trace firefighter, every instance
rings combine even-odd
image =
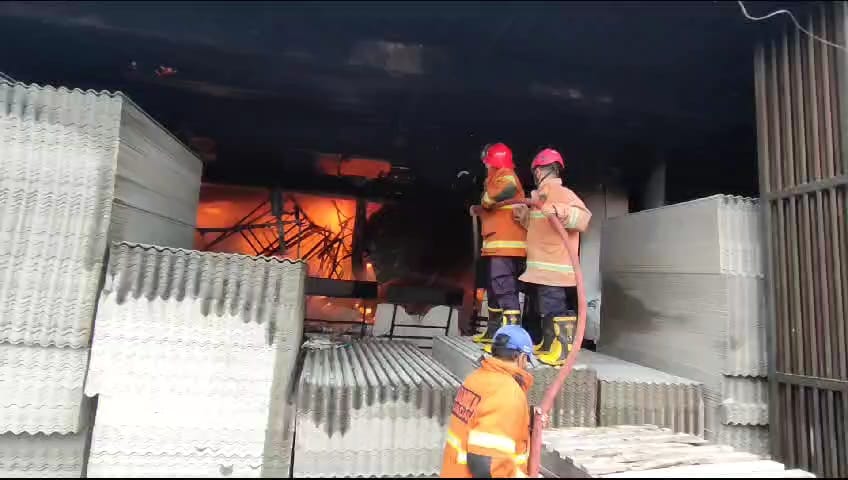
[[[511,150],[504,143],[495,143],[484,148],[480,157],[487,168],[487,174],[484,191],[481,201],[482,210],[472,209],[472,215],[479,213],[482,225],[481,233],[483,238],[481,256],[488,259],[488,279],[487,290],[488,318],[486,331],[474,337],[476,343],[491,343],[495,332],[501,326],[511,324],[520,324],[521,311],[520,310],[518,277],[523,269],[523,261],[526,254],[525,242],[526,234],[524,227],[517,223],[512,213],[513,206],[494,208],[494,204],[502,201],[526,198],[521,184],[515,173]]]
[[[549,222],[547,215],[555,215],[567,232],[569,247],[576,253],[579,245],[579,234],[585,231],[591,218],[591,214],[579,197],[562,183],[563,159],[559,152],[549,148],[541,151],[535,156],[531,166],[537,189],[531,192],[531,200],[542,203],[541,210],[515,209],[516,220],[527,227],[527,259],[525,272],[520,276],[520,280],[535,286],[539,312],[542,317],[543,339],[535,349],[539,362],[553,366],[562,366],[572,346],[577,318],[569,308],[567,293],[575,294],[576,279],[568,250],[559,233]]]
[[[527,394],[533,383],[533,377],[526,369],[535,363],[533,356],[533,343],[528,333],[519,325],[506,325],[497,330],[492,345],[492,356],[483,359],[480,367],[466,378],[459,390],[453,406],[443,458],[442,478],[526,478],[530,438],[531,415]]]

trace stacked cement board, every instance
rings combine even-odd
[[[576,367],[569,376],[562,390],[556,398],[551,417],[551,427],[591,427],[597,425],[610,425],[651,422],[681,432],[702,435],[704,430],[704,408],[702,387],[700,383],[587,350],[581,350]],[[434,344],[433,357],[460,378],[464,378],[478,366],[483,353],[479,345],[475,344],[467,337],[437,337]],[[545,366],[541,366],[533,370],[534,385],[529,395],[531,403],[539,404],[547,388],[553,381],[560,370]]]
[[[287,405],[303,331],[305,264],[272,258],[202,252],[119,242],[112,247],[107,275],[99,303],[85,394],[99,396],[88,467],[89,477],[229,477],[290,476],[292,412]]]
[[[598,388],[596,371],[579,364],[571,373],[557,397],[550,413],[550,424],[555,427],[572,426],[593,426],[597,425],[596,409]],[[432,353],[432,357],[455,375],[458,379],[463,380],[473,371],[480,366],[480,361],[484,354],[480,345],[473,343],[470,337],[435,337]],[[542,366],[533,370],[534,382],[528,396],[531,404],[537,405],[541,402],[548,385],[553,382],[558,370],[550,367]]]
[[[579,359],[580,363],[595,371],[598,379],[598,425],[605,426],[628,424],[653,424],[668,428],[673,431],[698,435],[704,435],[704,405],[703,386],[698,382],[669,374],[606,355],[586,350],[581,350]]]
[[[122,95],[26,85],[0,80],[0,370],[0,440],[4,447],[0,452],[3,471],[25,476],[39,471],[79,477],[83,469],[79,445],[86,443],[88,407],[82,391],[95,304],[109,237],[128,234],[112,207],[123,203],[168,218],[168,222],[134,219],[136,230],[157,243],[190,242],[195,218],[184,213],[196,209],[202,163]],[[149,168],[162,172],[162,179],[144,170]],[[162,197],[170,198],[167,207],[163,206]]]
[[[79,478],[84,470],[84,448],[90,432],[90,402],[84,401],[83,386],[88,353],[88,348],[62,348],[48,346],[2,343],[0,347],[0,431],[0,477],[48,477]]]
[[[789,478],[814,478],[813,474],[800,470],[786,470],[783,464],[765,459],[749,452],[740,452],[729,446],[713,444],[700,437],[674,432],[651,425],[624,425],[613,427],[558,429],[546,430],[543,434],[543,443],[541,463],[544,476],[551,478]]]
[[[600,351],[623,359],[702,382],[705,390],[707,439],[759,454],[768,453],[767,380],[764,321],[764,298],[758,206],[757,200],[719,195],[608,220],[604,227],[601,256],[603,294]]]
[[[409,342],[366,339],[357,342],[306,351],[297,392],[297,414],[293,468],[294,477],[418,477],[436,475],[440,472],[447,426],[460,381],[448,371]]]

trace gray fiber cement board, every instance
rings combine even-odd
[[[445,434],[452,407],[460,382],[453,374],[409,343],[396,341],[362,340],[347,345],[306,351],[297,392],[297,412],[293,472],[295,477],[424,476],[438,474],[441,467]]]
[[[595,352],[582,349],[576,368],[569,377],[556,400],[551,420],[554,427],[608,425],[653,422],[679,431],[702,435],[704,431],[704,408],[703,389],[700,383]],[[433,357],[462,379],[479,366],[479,360],[483,355],[482,348],[467,337],[438,337],[434,343]],[[530,394],[531,403],[539,404],[547,388],[560,370],[544,366],[532,370],[535,381]]]
[[[289,476],[293,415],[290,396],[303,329],[305,264],[272,258],[202,252],[125,243],[113,245],[107,278],[101,295],[85,394],[100,396],[88,468],[90,477],[147,476],[228,477]]]
[[[198,158],[122,94],[0,82],[0,192],[0,341],[33,345],[80,348],[88,345],[103,262],[110,240],[138,241],[177,247],[191,247],[202,165]]]
[[[90,406],[83,395],[85,373],[89,356],[89,348],[68,348],[33,346],[18,344],[0,343],[0,433],[23,434],[74,434],[83,428]]]
[[[600,351],[630,361],[702,382],[710,389],[719,391],[721,375],[748,376],[763,376],[767,374],[765,345],[764,288],[760,279],[721,275],[619,273],[608,271],[604,276],[604,301],[602,310]]]
[[[607,220],[603,229],[600,266],[602,272],[729,274],[763,278],[762,249],[758,199],[720,195],[709,197],[630,214]]]

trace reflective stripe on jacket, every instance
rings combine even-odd
[[[535,209],[530,212],[527,224],[527,255],[526,270],[519,279],[525,282],[542,285],[568,287],[576,285],[574,270],[567,249],[558,232],[549,222],[545,213],[554,213],[568,233],[568,244],[576,253],[579,246],[579,233],[585,231],[591,218],[591,214],[582,201],[574,192],[563,186],[560,178],[551,178],[542,182],[538,191],[531,194],[533,198],[542,202],[542,210]]]
[[[482,225],[482,236],[483,240],[481,252],[482,256],[495,256],[524,257],[526,253],[526,229],[514,220],[512,210],[514,206],[506,206],[491,210],[492,205],[506,200],[525,199],[525,194],[520,182],[512,169],[506,168],[496,169],[490,168],[486,179],[484,192],[480,203],[484,209],[480,217]]]
[[[492,358],[486,358],[479,369],[469,375],[461,387],[454,403],[446,439],[441,478],[472,478],[467,462],[469,453],[491,457],[491,473],[493,478],[505,478],[526,477],[530,437],[530,412],[526,392],[532,387],[533,377],[513,364]]]

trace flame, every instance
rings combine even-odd
[[[285,195],[283,222],[294,222],[296,205],[302,210],[300,229],[293,223],[283,224],[287,241],[284,252],[280,253],[277,248],[270,248],[267,255],[306,260],[309,276],[350,280],[354,278],[351,258],[356,200],[295,193]],[[261,226],[236,232],[196,233],[195,248],[200,250],[257,255],[257,251],[273,247],[279,236],[276,218],[271,215],[269,204],[265,204],[251,216],[248,215],[270,197],[266,189],[208,185],[204,184],[201,189],[197,218],[198,228],[230,229],[242,222]],[[307,300],[307,317],[326,320],[361,321],[364,315],[366,322],[372,323],[377,306],[355,299],[329,299],[325,297],[313,297]],[[367,206],[366,219],[378,211],[382,205],[370,202]],[[376,281],[373,266],[369,263],[365,272],[367,280]],[[299,242],[293,241],[299,233],[306,232]]]

